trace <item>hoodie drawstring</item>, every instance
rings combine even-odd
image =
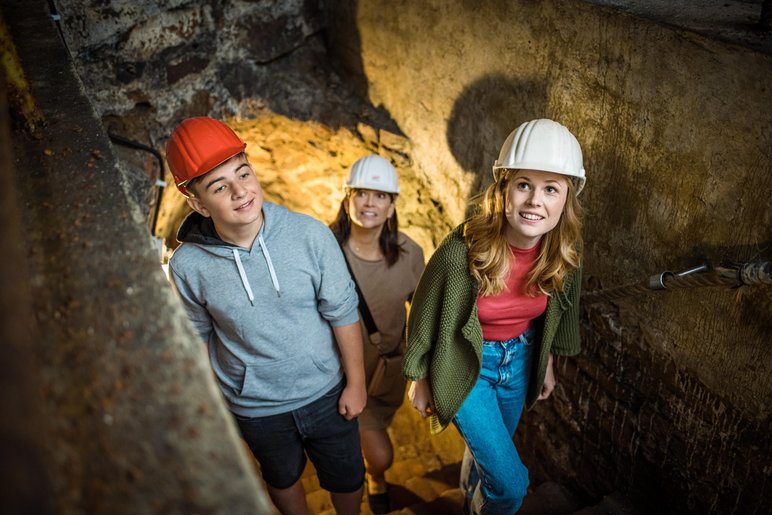
[[[271,277],[273,285],[276,291],[278,296],[280,296],[280,288],[279,284],[271,258],[264,240],[261,232],[258,236],[258,241],[261,248],[269,270]]]
[[[235,260],[242,283],[246,291],[251,304],[254,305],[254,296],[244,268],[237,248],[232,248],[233,255]],[[261,233],[258,237],[258,241],[267,264],[273,285],[276,291],[278,296],[280,296],[280,288],[275,270],[262,235]]]
[[[246,291],[251,304],[254,305],[254,296],[241,261],[238,251],[235,247],[232,250],[236,263],[240,277],[241,277],[242,283]]]

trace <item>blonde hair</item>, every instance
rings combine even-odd
[[[507,220],[505,215],[506,197],[509,183],[518,170],[501,169],[495,182],[476,198],[477,204],[476,212],[465,224],[464,235],[468,250],[468,265],[470,273],[480,284],[479,294],[489,296],[501,293],[505,288],[505,281],[510,269],[511,252],[506,236]],[[576,196],[576,184],[569,178],[566,204],[557,226],[542,237],[540,252],[533,269],[529,272],[524,294],[535,296],[540,293],[548,295],[552,292],[563,290],[566,277],[579,267],[581,246],[582,210]]]

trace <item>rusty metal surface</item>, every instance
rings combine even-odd
[[[20,252],[29,271],[31,306],[39,338],[32,357],[40,376],[45,432],[51,436],[42,442],[45,468],[52,479],[51,501],[59,513],[260,513],[268,510],[264,495],[214,383],[200,344],[165,282],[151,238],[137,206],[129,200],[124,179],[115,164],[111,146],[75,74],[44,2],[4,1],[2,9],[44,122],[34,129],[17,126],[12,136],[23,240]]]
[[[34,327],[29,289],[20,229],[20,212],[16,198],[7,104],[5,75],[0,67],[0,218],[2,222],[0,226],[0,277],[0,362],[0,512],[7,514],[46,513],[53,511],[50,502],[50,481],[44,467],[43,446],[46,437],[39,393],[39,375],[33,364],[33,353],[38,340]]]

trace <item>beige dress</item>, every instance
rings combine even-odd
[[[343,249],[381,336],[380,350],[387,353],[397,350],[404,354],[405,342],[406,303],[415,289],[425,265],[422,249],[411,239],[403,233],[399,233],[399,242],[403,250],[394,264],[390,268],[384,259],[373,261],[363,259],[355,255],[346,244]],[[366,408],[359,417],[360,429],[385,429],[391,421],[396,411],[403,401],[406,381],[402,377],[401,371],[397,370],[401,379],[396,383],[401,386],[377,397],[368,396]],[[379,355],[379,348],[370,341],[368,333],[362,320],[361,324],[364,344],[364,358],[366,378],[368,383],[376,367]]]

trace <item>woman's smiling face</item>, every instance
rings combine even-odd
[[[568,189],[568,181],[567,176],[555,173],[533,170],[519,170],[510,178],[506,192],[505,214],[508,224],[506,230],[506,234],[509,244],[522,249],[529,249],[538,243],[543,235],[555,228],[560,220],[567,199]]]
[[[350,192],[347,201],[347,211],[352,223],[366,229],[381,229],[388,219],[393,215],[395,207],[392,194],[380,191],[367,189],[355,189]]]

